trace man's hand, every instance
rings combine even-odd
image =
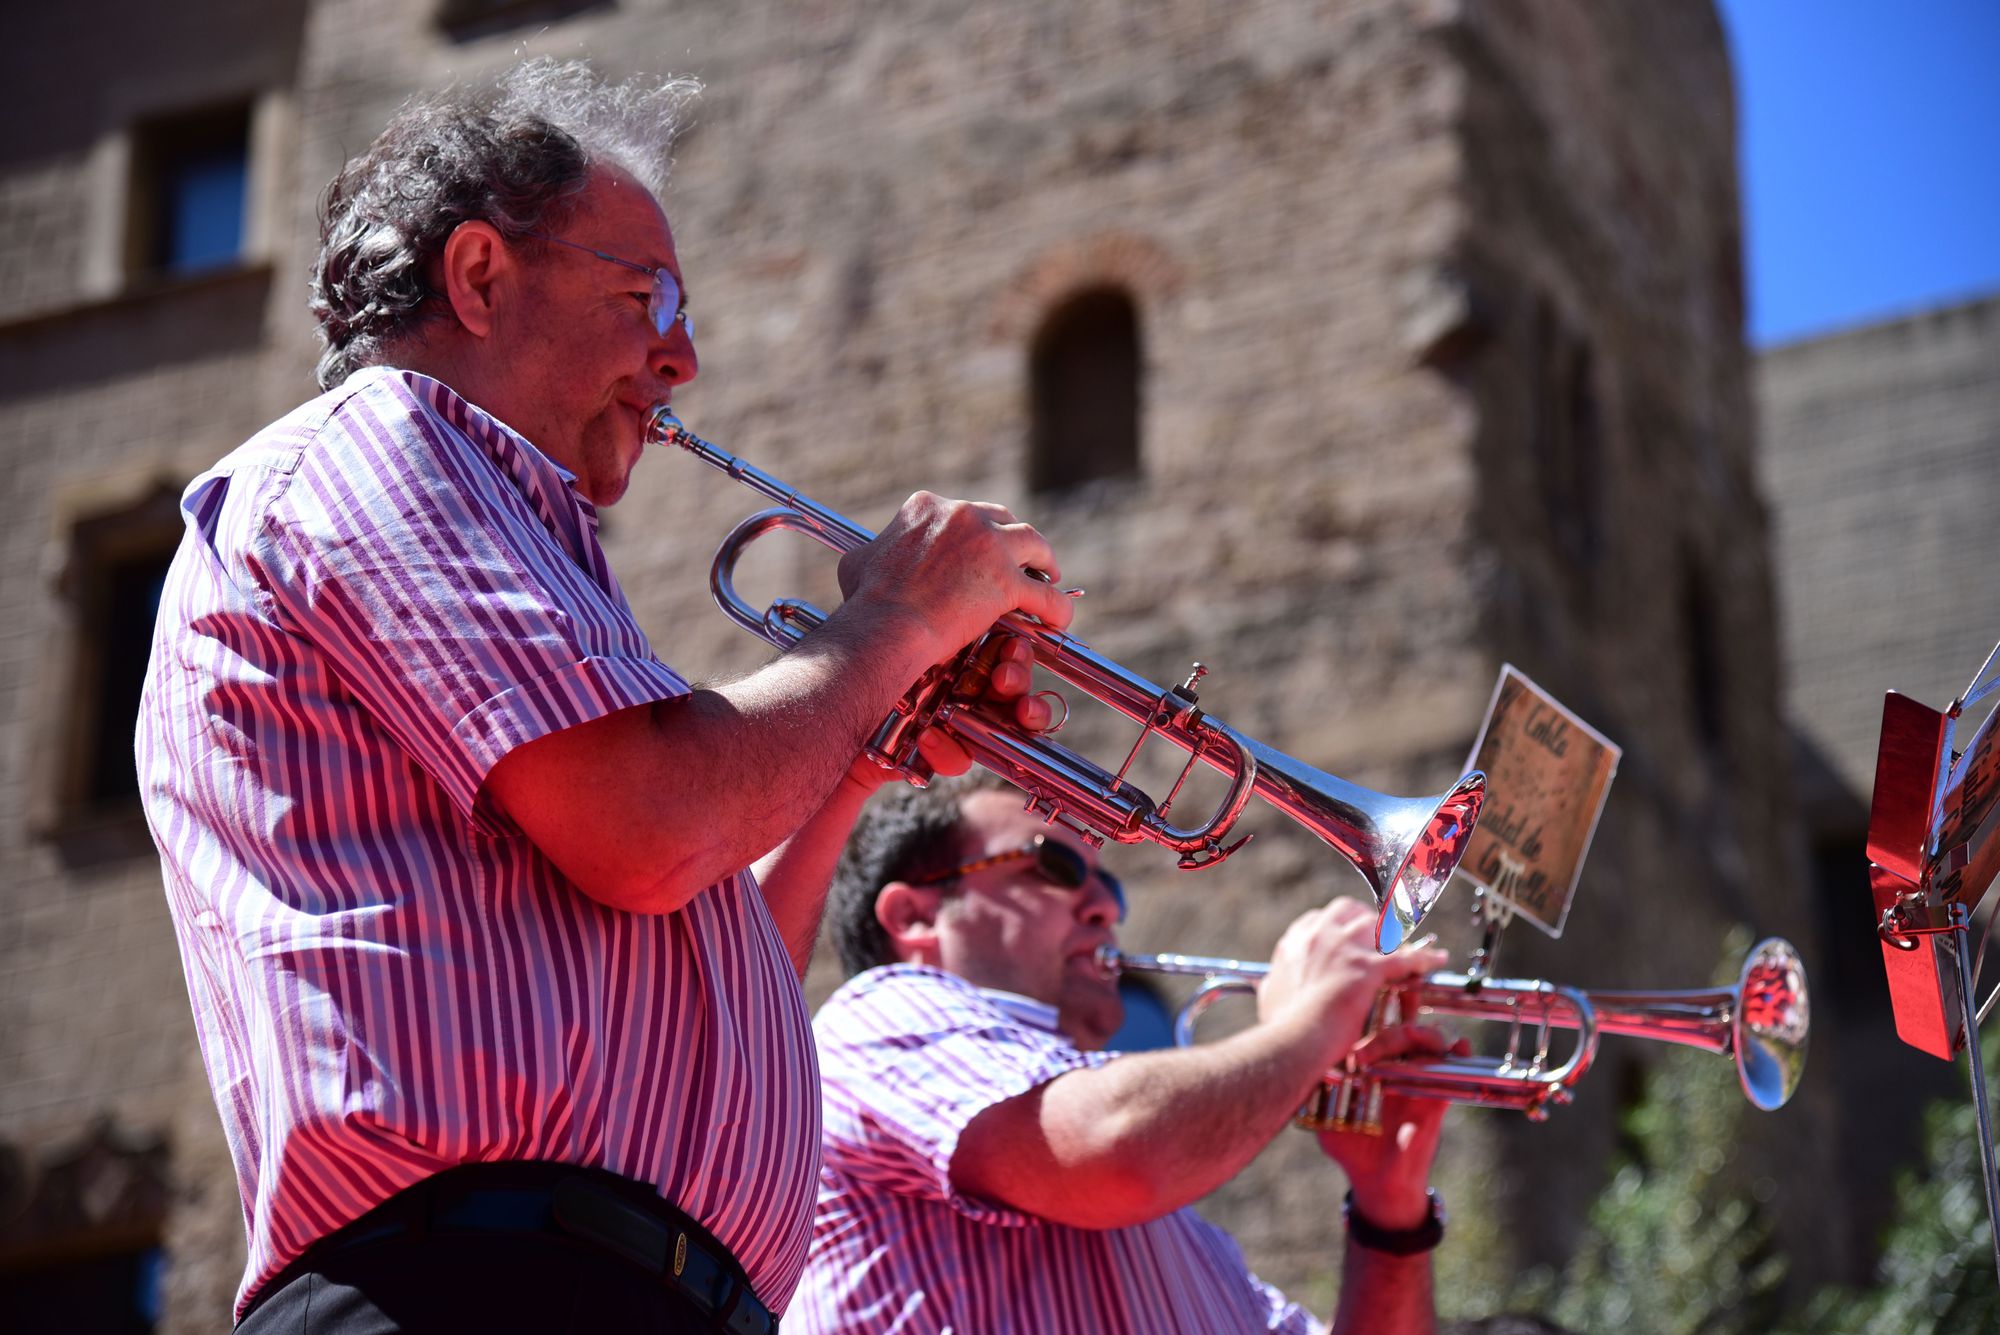
[[[1345,1171],[1353,1192],[1354,1208],[1371,1223],[1393,1232],[1418,1227],[1427,1216],[1429,1176],[1444,1117],[1450,1106],[1446,1101],[1385,1093],[1381,1104],[1379,1130],[1332,1129],[1319,1132],[1321,1148]],[[1397,1025],[1382,1030],[1358,1043],[1352,1054],[1361,1066],[1412,1056],[1468,1055],[1471,1046],[1462,1039],[1455,1042],[1434,1027]]]
[[[1325,1066],[1328,1070],[1362,1039],[1370,1010],[1384,987],[1443,968],[1450,958],[1445,950],[1408,946],[1386,957],[1374,947],[1375,914],[1355,899],[1340,898],[1295,920],[1276,945],[1270,971],[1258,987],[1258,1010],[1262,1022],[1308,1017],[1317,1027]]]
[[[1019,610],[1060,631],[1070,623],[1074,605],[1053,583],[1061,575],[1052,550],[1041,535],[1000,505],[951,500],[921,491],[910,498],[874,542],[842,557],[838,574],[850,613],[880,618],[886,632],[913,636],[910,652],[922,670],[950,658],[985,633],[1006,613]],[[1027,641],[1011,636],[1001,640],[982,699],[1011,715],[1023,731],[1041,732],[1054,718],[1049,701],[1026,695],[1032,683],[1033,652]],[[938,774],[965,773],[973,758],[952,739],[933,730],[918,738],[922,758]],[[878,786],[888,775],[860,760],[850,771],[847,781]]]
[[[877,617],[909,640],[909,648],[925,668],[958,653],[1008,612],[1019,610],[1060,631],[1070,623],[1073,604],[1054,583],[1061,575],[1053,551],[1042,535],[998,504],[951,500],[926,492],[914,493],[873,542],[841,557],[839,576],[849,615]]]

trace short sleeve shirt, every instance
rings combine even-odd
[[[1231,1335],[1235,1332],[1317,1332],[1316,1320],[1250,1273],[1237,1244],[1188,1208],[1128,1229],[1086,1230],[1055,1224],[955,1190],[949,1170],[961,1133],[979,1112],[1067,1073],[1117,1059],[1110,1054],[1080,1052],[1061,1035],[1052,1008],[1025,998],[981,990],[952,975],[921,966],[896,965],[865,972],[837,991],[814,1019],[823,1081],[823,1155],[810,1261],[785,1327],[812,1335],[867,1332],[1056,1335],[1114,1332]]]
[[[183,498],[184,539],[166,580],[136,742],[145,809],[158,847],[204,1056],[241,1187],[250,1256],[238,1305],[308,1245],[402,1188],[454,1164],[540,1158],[603,1167],[657,1187],[733,1249],[766,1304],[783,1308],[803,1264],[817,1152],[817,1087],[807,1019],[795,971],[751,876],[736,873],[669,915],[617,912],[583,895],[482,793],[487,774],[513,747],[627,707],[676,699],[689,689],[641,634],[598,542],[596,513],[565,471],[520,436],[433,378],[377,367],[261,432],[190,485]]]

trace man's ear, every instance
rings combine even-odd
[[[937,959],[937,922],[944,900],[941,888],[913,886],[903,881],[892,881],[883,887],[875,901],[875,917],[884,930],[899,961],[911,963],[935,964]]]
[[[464,329],[475,337],[486,337],[492,331],[499,286],[504,278],[511,277],[516,261],[504,240],[491,224],[476,220],[459,223],[446,242],[441,259],[440,288]]]

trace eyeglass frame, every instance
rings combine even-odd
[[[659,337],[664,338],[675,323],[680,324],[690,339],[694,338],[694,328],[680,279],[664,266],[646,266],[600,250],[548,234],[530,231],[522,234],[526,237],[552,243],[585,253],[635,272],[647,274],[653,279],[653,286],[648,305],[648,315]],[[674,297],[674,314],[663,318],[662,314],[667,308],[666,292],[671,287]]]
[[[1013,849],[976,858],[945,871],[905,880],[911,887],[927,887],[962,878],[967,875],[1015,860],[1034,859],[1034,869],[1051,887],[1068,891],[1085,890],[1093,876],[1101,880],[1117,907],[1117,921],[1123,923],[1128,907],[1120,880],[1100,867],[1093,867],[1073,846],[1044,834],[1035,834],[1028,843]],[[1063,866],[1073,869],[1081,877],[1073,884],[1067,884],[1051,875],[1046,850],[1052,850]]]

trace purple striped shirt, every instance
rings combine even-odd
[[[1093,1231],[1055,1224],[955,1191],[948,1172],[960,1135],[977,1113],[1069,1072],[1115,1058],[1077,1050],[1057,1031],[1054,1009],[1025,998],[982,990],[953,975],[922,966],[898,965],[865,972],[837,991],[814,1019],[824,1090],[822,1161],[810,1260],[785,1326],[794,1335],[864,1332],[1055,1335],[1186,1332],[1190,1335],[1275,1331],[1298,1335],[1321,1330],[1318,1321],[1251,1274],[1234,1241],[1186,1207],[1138,1227]]]
[[[597,541],[595,511],[547,456],[435,380],[377,367],[270,426],[188,487],[182,505],[187,531],[166,583],[136,739],[142,787],[180,945],[204,1057],[242,1189],[250,1256],[237,1306],[306,1246],[401,1189],[456,1163],[540,1158],[602,1167],[653,1185],[730,1246],[768,1306],[785,1307],[804,1262],[818,1133],[816,1073],[803,997],[783,943],[748,872],[714,885],[672,915],[609,910],[572,886],[480,791],[493,764],[519,744],[627,707],[687,693],[640,633]]]

